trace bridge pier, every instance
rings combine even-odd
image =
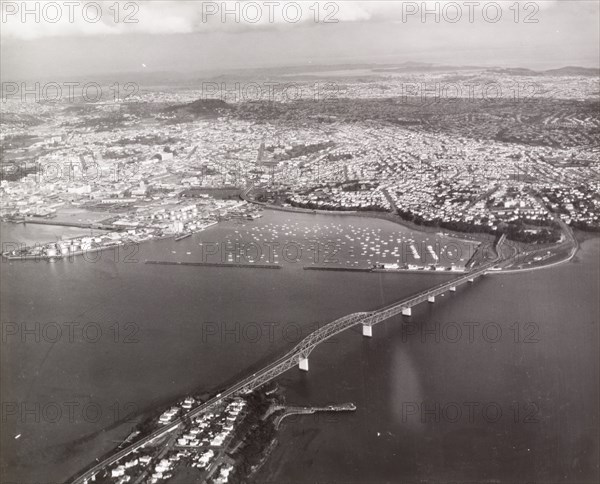
[[[362,332],[363,336],[368,337],[372,337],[372,325],[367,324],[363,324],[362,327]]]
[[[301,356],[299,360],[299,369],[308,373],[309,369],[308,357],[303,357]]]
[[[402,315],[407,316],[411,316],[412,313],[411,308],[405,308],[403,309],[402,310]]]
[[[428,302],[430,303],[434,303],[435,301],[435,296],[429,296],[428,298]]]
[[[450,289],[451,292],[456,292],[456,286],[451,286]]]

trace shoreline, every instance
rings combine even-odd
[[[44,261],[51,262],[67,259],[72,259],[76,256],[89,254],[94,253],[122,248],[127,249],[134,246],[138,246],[143,243],[157,241],[172,238],[176,241],[181,240],[182,234],[163,234],[161,235],[154,235],[139,241],[131,240],[99,247],[93,247],[89,249],[82,249],[65,254],[47,255],[43,254],[31,255],[9,255],[5,253],[0,254],[1,257],[10,261],[23,261],[33,260],[36,262]],[[191,236],[217,224],[217,222],[193,232],[184,234],[184,239]],[[124,232],[113,227],[112,229],[101,229],[109,232]],[[43,247],[56,242],[42,242],[44,243],[33,244]],[[58,224],[37,224],[40,225],[53,225],[58,227],[66,225]],[[78,240],[82,237],[80,236],[64,240]],[[12,222],[16,224],[21,222]],[[5,221],[3,223],[11,223]],[[75,226],[69,226],[76,228]]]
[[[435,233],[469,243],[477,243],[481,244],[492,241],[491,234],[475,233],[473,238],[467,238],[464,234],[438,227],[417,226],[416,224],[403,220],[400,216],[390,213],[350,211],[334,211],[305,209],[294,207],[283,207],[256,201],[243,192],[240,197],[249,203],[256,204],[266,210],[304,214],[354,216],[387,221],[421,233]],[[172,238],[176,240],[182,234],[170,234],[168,235],[154,236],[147,239],[131,243],[125,243],[77,251],[67,254],[58,254],[53,256],[41,255],[28,255],[16,256],[3,253],[1,257],[11,261],[28,261],[28,260],[53,262],[66,259],[71,259],[76,256],[116,249],[123,248],[133,245]],[[573,259],[579,248],[579,239],[585,240],[600,236],[597,232],[577,231],[577,237],[570,226],[563,225],[564,229],[568,231],[566,235],[571,239],[573,246],[565,258],[548,264],[516,269],[503,269],[489,273],[512,274],[550,268],[568,262]],[[307,266],[304,270],[327,270],[331,271],[344,270],[359,272],[373,272],[369,269],[353,268],[320,268]],[[34,221],[33,224],[42,225],[68,226],[78,228],[93,228],[74,224]],[[146,261],[146,263],[176,265],[215,265],[206,263],[181,263],[162,261]],[[453,271],[446,271],[404,270],[402,271],[382,271],[380,272],[433,273],[453,273]],[[28,222],[18,221],[4,221],[4,223],[26,224]],[[223,264],[217,266],[236,267],[243,265]],[[190,235],[204,231],[203,229],[194,232]],[[273,269],[281,267],[268,266],[267,268]],[[536,250],[548,249],[544,247]],[[112,231],[120,231],[113,228]],[[263,268],[255,266],[250,266],[256,268]]]

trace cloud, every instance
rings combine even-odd
[[[50,37],[68,37],[131,34],[178,34],[221,31],[230,32],[251,30],[292,28],[312,24],[367,22],[420,22],[425,11],[443,11],[448,3],[458,5],[466,16],[469,8],[464,1],[451,2],[445,1],[325,1],[316,2],[298,1],[250,1],[145,0],[112,2],[35,0],[30,2],[1,0],[2,10],[1,38],[29,40]],[[558,5],[558,0],[544,0],[532,3],[540,7],[540,11],[546,11]],[[510,14],[508,3],[500,2],[505,14]],[[427,22],[435,22],[435,15],[428,15]],[[480,1],[480,8],[490,2]]]

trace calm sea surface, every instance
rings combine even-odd
[[[265,212],[263,219],[245,224],[225,223],[182,241],[164,240],[142,244],[138,251],[103,252],[96,262],[78,257],[72,262],[2,262],[1,272],[2,370],[2,482],[47,483],[63,481],[123,440],[144,414],[192,392],[211,391],[262,366],[320,325],[348,313],[376,308],[448,279],[446,274],[400,274],[306,271],[310,256],[294,263],[279,256],[280,270],[151,265],[144,260],[202,261],[202,250],[248,235],[264,244],[277,240],[284,244],[303,233],[326,243],[371,234],[372,240],[396,237],[422,242],[428,237],[387,222],[353,217]],[[412,319],[397,318],[376,326],[369,340],[356,327],[317,348],[310,356],[310,373],[291,371],[279,378],[289,403],[323,405],[354,401],[357,412],[293,418],[283,423],[279,444],[256,480],[260,482],[492,482],[596,482],[598,478],[598,372],[600,238],[586,240],[574,261],[551,269],[511,275],[493,275],[414,309]],[[86,231],[44,226],[2,225],[2,241],[46,242],[64,235],[71,237]]]

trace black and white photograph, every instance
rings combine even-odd
[[[598,484],[600,473],[600,0],[336,0],[0,0],[0,484]]]

